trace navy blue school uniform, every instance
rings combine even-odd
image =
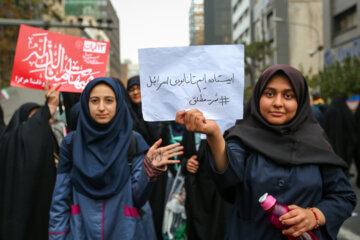
[[[247,239],[251,240],[262,239],[288,239],[281,232],[272,225],[267,217],[266,213],[259,204],[258,199],[266,192],[272,195],[280,202],[289,205],[294,204],[304,208],[309,207],[317,207],[323,212],[326,218],[326,225],[313,230],[319,240],[330,239],[337,239],[337,235],[342,222],[349,217],[356,204],[356,196],[342,169],[338,167],[327,165],[320,165],[310,164],[293,167],[287,167],[277,164],[260,154],[255,152],[249,152],[243,147],[239,141],[231,140],[226,143],[226,149],[229,162],[226,170],[222,173],[217,172],[209,148],[207,152],[211,169],[212,176],[219,186],[228,188],[235,186],[236,196],[234,208],[228,221],[228,226],[225,239]]]

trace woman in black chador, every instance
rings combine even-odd
[[[324,121],[324,129],[333,148],[336,154],[346,161],[350,167],[355,152],[356,136],[356,126],[354,117],[346,103],[346,98],[342,95],[338,95],[333,98],[332,102],[328,108],[325,114]]]
[[[58,86],[54,86],[49,92],[45,86],[46,101],[44,107],[34,103],[27,103],[22,105],[15,113],[9,123],[0,136],[0,239],[19,240],[37,240],[48,239],[48,233],[49,211],[56,174],[55,161],[58,151],[58,146],[55,138],[52,132],[49,120],[56,110],[59,100],[59,92],[54,91]]]
[[[223,239],[224,237],[226,226],[226,222],[231,208],[231,204],[226,202],[222,197],[213,182],[209,174],[209,170],[205,162],[206,148],[206,140],[201,138],[201,134],[187,131],[185,131],[181,145],[184,146],[184,153],[182,157],[182,170],[185,175],[185,185],[186,197],[185,204],[187,220],[186,231],[189,240],[199,240],[203,239],[210,240],[214,240]]]

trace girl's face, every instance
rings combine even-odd
[[[260,101],[260,111],[263,117],[270,123],[275,125],[279,125],[284,124],[290,121],[296,114],[298,105],[296,97],[294,92],[289,81],[286,76],[280,75],[274,75],[265,88],[261,96]]]
[[[111,119],[115,116],[117,103],[115,94],[111,87],[104,83],[99,83],[101,84],[98,84],[91,90],[89,100],[89,109],[91,117],[98,123],[103,124],[105,124],[111,121]]]
[[[129,90],[129,95],[131,99],[134,103],[139,104],[141,103],[141,96],[140,85],[135,84],[135,85],[132,86]]]

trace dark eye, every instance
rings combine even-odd
[[[114,100],[111,98],[107,98],[109,99],[106,99],[107,104],[108,103],[112,103]]]
[[[273,97],[274,95],[274,93],[270,91],[266,91],[268,92],[265,92],[265,95],[268,97]]]
[[[89,101],[93,104],[95,104],[99,101],[96,99],[92,99]]]
[[[290,93],[286,93],[285,95],[284,93],[284,98],[287,99],[291,99],[295,96],[294,95]]]

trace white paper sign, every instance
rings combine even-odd
[[[243,115],[244,71],[244,45],[208,45],[206,46],[174,47],[168,48],[153,48],[139,49],[139,66],[143,116],[145,121],[162,121],[175,120],[176,113],[180,110],[198,109],[203,112],[206,118],[215,120],[226,119],[242,119]]]

